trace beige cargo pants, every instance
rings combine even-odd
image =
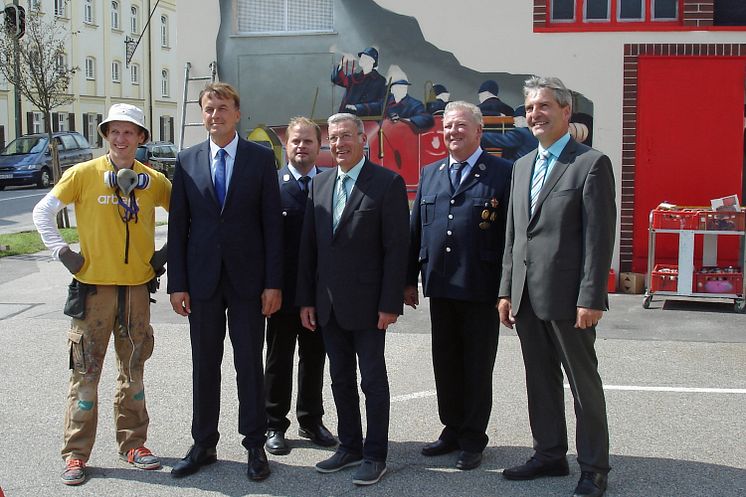
[[[154,341],[150,318],[149,292],[146,285],[124,287],[125,295],[123,309],[119,311],[119,287],[98,285],[95,292],[88,295],[85,306],[86,312],[83,320],[73,319],[71,328],[68,334],[71,373],[64,425],[64,446],[61,453],[64,460],[71,458],[87,461],[95,441],[98,417],[98,385],[110,337],[113,332],[118,371],[117,385],[114,401],[114,417],[116,429],[116,438],[121,454],[145,444],[149,419],[145,403],[143,376],[145,362],[152,354]]]

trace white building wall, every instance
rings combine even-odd
[[[179,14],[177,22],[177,49],[174,59],[175,82],[174,93],[178,102],[177,117],[175,125],[176,142],[178,146],[184,89],[184,69],[187,62],[192,63],[191,76],[208,76],[210,72],[210,63],[217,60],[216,47],[216,39],[220,25],[220,0],[179,0]],[[188,147],[206,139],[206,131],[199,127],[187,127],[185,131],[182,148]],[[187,105],[186,122],[200,122],[202,117],[196,104]],[[196,99],[204,82],[194,82],[189,85],[188,95],[190,99]]]

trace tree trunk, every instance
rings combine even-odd
[[[44,110],[45,118],[45,131],[47,132],[49,149],[51,158],[52,174],[53,183],[56,184],[61,177],[61,172],[58,149],[54,140],[51,121],[51,112],[48,108]],[[69,219],[66,206],[64,209],[57,214],[57,224],[58,228],[66,228],[70,227],[69,223]]]

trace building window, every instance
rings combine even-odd
[[[169,97],[169,74],[168,70],[164,69],[163,71],[162,69],[161,87],[161,91],[162,97]]]
[[[85,75],[87,80],[95,80],[95,59],[92,57],[86,57],[85,62]]]
[[[135,34],[139,34],[139,11],[137,7],[133,5],[131,8],[130,27],[131,33]]]
[[[322,32],[333,32],[333,0],[237,0],[238,10],[237,28],[239,33],[248,34]]]
[[[93,0],[84,0],[84,11],[83,9],[84,17],[84,22],[89,23],[95,23],[94,7]]]
[[[120,29],[120,5],[118,1],[111,1],[111,25],[112,29]]]
[[[44,132],[44,123],[43,114],[40,112],[32,112],[32,133],[40,133]]]
[[[57,17],[66,17],[66,0],[54,0],[54,15]]]
[[[130,67],[131,84],[139,84],[140,74],[139,64],[131,64]]]
[[[680,20],[679,0],[547,0],[549,12],[549,25],[564,26],[568,24],[587,25],[595,24],[605,26],[615,26],[621,28],[623,22],[626,28],[629,23],[652,23],[669,22],[678,24]]]
[[[116,83],[120,83],[121,81],[121,63],[118,61],[113,61],[111,65],[111,68],[112,82]]]
[[[65,112],[61,112],[57,113],[56,125],[57,129],[54,131],[68,131],[67,127],[68,119],[68,114]]]
[[[41,11],[41,0],[28,0],[28,10],[31,11]]]
[[[60,74],[64,74],[67,72],[67,68],[66,55],[64,54],[59,54],[56,56],[55,63],[55,67],[59,75]]]
[[[169,34],[168,17],[162,14],[161,19],[161,47],[169,47]]]
[[[86,135],[86,138],[90,144],[96,146],[101,147],[101,140],[98,134],[97,129],[100,117],[100,114],[92,113],[83,114],[84,118],[84,127]]]
[[[746,26],[746,3],[742,0],[718,0],[714,5],[714,25],[719,26]]]

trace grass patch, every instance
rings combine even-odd
[[[0,234],[0,258],[8,256],[30,254],[38,252],[46,249],[37,231],[27,231],[23,232],[10,234]],[[77,230],[76,228],[63,228],[60,231],[65,241],[69,244],[73,244],[79,241]],[[8,250],[5,249],[7,245]]]

